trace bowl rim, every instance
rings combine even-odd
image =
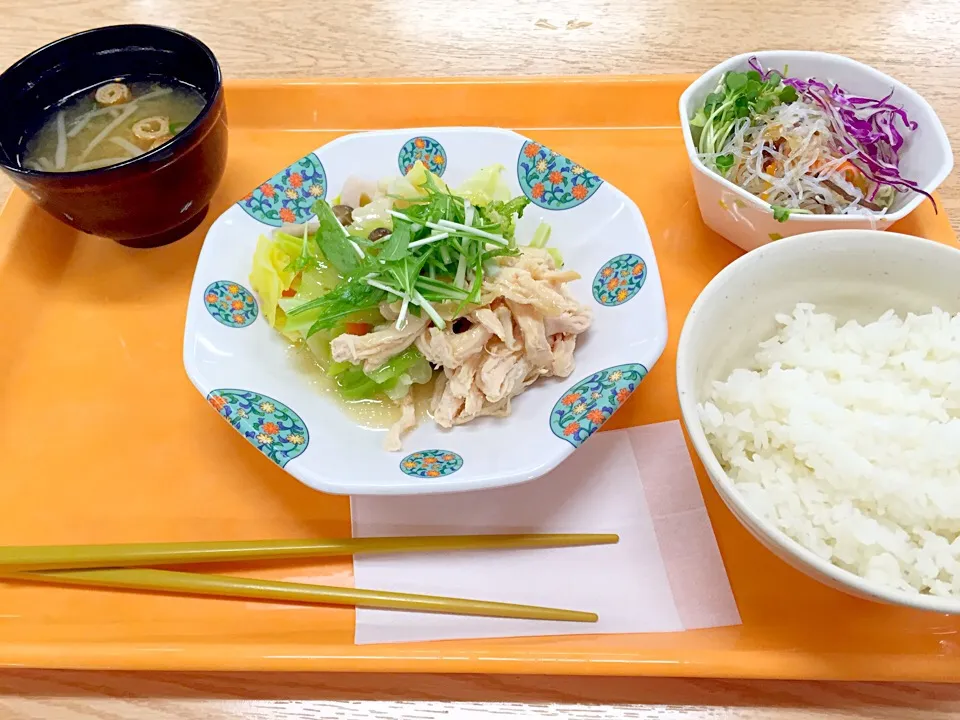
[[[931,194],[941,185],[953,169],[954,160],[949,138],[939,116],[927,100],[919,93],[900,81],[870,66],[843,55],[818,51],[782,49],[768,49],[742,53],[720,62],[697,77],[681,94],[678,105],[685,147],[692,169],[718,182],[724,189],[734,193],[740,198],[760,209],[772,212],[772,205],[740,187],[724,177],[706,167],[700,159],[693,144],[690,126],[690,104],[693,95],[710,81],[716,82],[715,76],[734,67],[745,65],[753,57],[761,58],[773,54],[788,54],[803,58],[827,58],[839,64],[846,65],[876,77],[889,84],[894,91],[909,96],[921,106],[926,108],[935,121],[932,129],[944,152],[944,159],[933,179],[922,187],[924,191]],[[819,215],[791,214],[786,221],[800,223],[823,222],[825,218],[840,226],[850,223],[863,223],[865,218],[879,224],[889,225],[901,219],[929,199],[920,193],[914,192],[912,197],[898,211],[879,215]]]
[[[116,170],[129,168],[142,161],[149,161],[182,145],[197,129],[208,116],[222,94],[223,76],[219,62],[211,49],[195,36],[175,28],[147,23],[125,23],[98,27],[82,31],[56,39],[34,50],[20,58],[0,74],[0,78],[14,71],[27,62],[61,45],[73,42],[80,38],[105,32],[123,30],[146,30],[159,31],[182,38],[195,45],[206,55],[214,71],[214,84],[213,89],[197,116],[180,132],[163,145],[118,163],[100,168],[80,171],[42,171],[32,170],[15,163],[7,163],[0,155],[0,168],[14,175],[29,178],[60,179],[87,178]]]
[[[920,247],[951,256],[960,264],[960,249],[915,236],[885,231],[845,228],[798,234],[763,246],[734,260],[710,281],[694,302],[684,322],[678,342],[676,366],[676,381],[682,419],[695,450],[705,468],[713,486],[741,525],[753,533],[750,524],[767,540],[789,557],[825,576],[838,585],[852,588],[862,596],[871,597],[891,604],[942,613],[960,614],[960,598],[946,598],[918,593],[914,594],[882,586],[825,560],[769,523],[747,504],[731,479],[723,469],[707,439],[699,417],[697,391],[685,368],[693,365],[692,346],[697,316],[720,294],[724,292],[728,282],[749,267],[766,257],[788,251],[781,248],[807,244],[833,236],[869,235],[873,240],[903,247],[907,252]]]

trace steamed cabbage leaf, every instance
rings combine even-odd
[[[483,168],[466,180],[455,192],[477,206],[485,206],[495,201],[506,202],[511,199],[511,192],[509,187],[501,176],[504,166],[500,164],[496,164]]]
[[[389,211],[393,209],[394,199],[384,194],[364,206],[356,208],[352,211],[353,222],[348,228],[349,233],[354,236],[358,236],[366,239],[372,231],[378,228],[392,229],[392,218]]]
[[[289,289],[297,274],[288,268],[293,258],[281,249],[280,245],[267,236],[260,236],[255,250],[250,278],[251,287],[260,297],[260,306],[264,316],[272,327],[278,328],[278,318],[281,322],[283,318],[282,312],[278,315],[278,306],[283,292]]]
[[[316,215],[319,226],[314,237],[317,246],[322,254],[340,273],[345,275],[355,270],[361,259],[359,254],[348,236],[348,232],[340,224],[330,205],[324,200],[320,199],[313,205],[313,210]]]

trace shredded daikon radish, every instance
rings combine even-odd
[[[123,162],[130,159],[129,157],[111,157],[113,158],[108,158],[91,161],[75,165],[72,169],[73,172],[98,169]]]
[[[55,166],[58,170],[65,169],[67,153],[67,140],[65,122],[65,115],[62,111],[58,113],[56,120],[57,138],[57,147],[55,153]]]
[[[150,99],[157,97],[163,96],[169,94],[174,91],[170,88],[159,88],[134,99],[138,102],[143,102]]]
[[[820,108],[804,102],[775,105],[765,113],[738,122],[730,139],[718,155],[733,155],[734,163],[724,174],[726,178],[772,205],[787,208],[794,212],[824,214],[873,214],[886,211],[895,194],[886,188],[871,200],[868,196],[869,189],[863,182],[861,174],[845,172],[854,153],[844,154],[834,140],[831,118]]]
[[[143,150],[133,143],[121,137],[111,137],[108,141],[114,144],[130,153],[132,158],[138,156],[144,152]]]
[[[88,125],[90,121],[99,116],[108,114],[116,118],[122,111],[115,106],[111,106],[106,108],[90,111],[78,117],[71,125],[67,133],[67,137],[71,138],[77,135]]]
[[[116,118],[99,133],[82,152],[79,158],[81,163],[89,156],[90,152],[114,131],[118,126],[138,109],[139,105],[135,102],[130,102],[124,109],[118,117]]]

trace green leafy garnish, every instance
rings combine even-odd
[[[428,174],[420,187],[426,193],[419,199],[403,198],[402,210],[391,210],[393,228],[390,236],[374,243],[347,234],[325,201],[317,201],[314,208],[319,224],[313,246],[303,246],[289,268],[310,267],[312,263],[328,261],[344,278],[332,291],[296,306],[284,302],[291,327],[300,328],[311,322],[306,336],[332,328],[354,313],[376,307],[383,301],[398,301],[402,304],[396,327],[401,328],[409,315],[420,317],[425,313],[439,329],[444,329],[449,312],[440,313],[434,304],[456,303],[455,317],[467,306],[480,303],[486,264],[500,257],[516,255],[519,251],[514,240],[515,225],[529,201],[524,195],[507,201],[493,200],[482,206],[472,206]],[[550,227],[537,231],[545,244]]]
[[[285,269],[288,272],[298,273],[303,271],[316,265],[316,257],[312,248],[306,227],[305,226],[300,253],[289,264]]]
[[[526,196],[519,196],[507,202],[499,201],[493,201],[482,207],[477,207],[477,213],[484,221],[484,227],[493,226],[507,240],[513,240],[515,231],[515,220],[522,217],[524,210],[530,201]]]
[[[728,90],[736,91],[745,87],[748,82],[747,73],[727,72],[724,78],[724,84]]]
[[[793,86],[787,85],[779,92],[779,97],[782,103],[790,104],[798,99],[798,94],[796,90]]]
[[[178,123],[169,123],[169,129],[171,134],[175,135],[185,128],[188,123],[184,122]]]
[[[735,160],[733,154],[725,154],[727,155],[722,155],[715,158],[715,163],[716,167],[719,171],[724,172],[732,167]]]
[[[399,221],[394,222],[394,226],[391,234],[385,242],[383,240],[378,255],[379,259],[390,261],[400,259],[408,254],[408,246],[412,236],[411,227],[411,223]]]
[[[313,211],[317,216],[319,227],[315,235],[315,241],[319,249],[330,263],[342,274],[348,274],[357,268],[361,260],[356,241],[350,238],[326,201],[321,199],[314,204]]]
[[[755,69],[745,72],[728,72],[724,74],[716,90],[705,97],[703,105],[690,120],[693,139],[700,154],[708,158],[704,161],[722,174],[734,165],[734,156],[728,153],[721,154],[741,121],[766,112],[776,105],[794,102],[798,97],[796,90],[791,86],[783,84],[782,74],[770,72],[766,80]]]
[[[288,316],[303,322],[302,316],[308,313],[307,319],[314,321],[307,333],[308,337],[317,331],[333,327],[342,319],[360,311],[376,308],[388,297],[386,292],[367,283],[362,276],[353,276],[344,279],[331,291],[315,299],[292,308],[287,311]]]
[[[779,222],[786,222],[789,218],[792,211],[786,207],[775,205],[771,206],[772,207],[774,218]]]

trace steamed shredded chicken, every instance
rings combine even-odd
[[[343,334],[331,341],[333,360],[361,364],[372,371],[413,344],[440,373],[429,409],[435,422],[446,429],[485,416],[507,416],[511,410],[511,400],[541,377],[568,377],[575,367],[574,354],[577,336],[591,326],[591,311],[572,297],[564,283],[580,278],[576,272],[558,270],[551,255],[542,249],[524,248],[517,257],[501,259],[497,269],[483,283],[483,306],[462,315],[442,330],[422,318],[410,318],[400,331],[391,321],[362,336]],[[416,426],[412,403],[403,406],[403,415],[387,434],[385,449],[400,450],[402,434]],[[385,315],[395,316],[397,303],[390,306]]]

